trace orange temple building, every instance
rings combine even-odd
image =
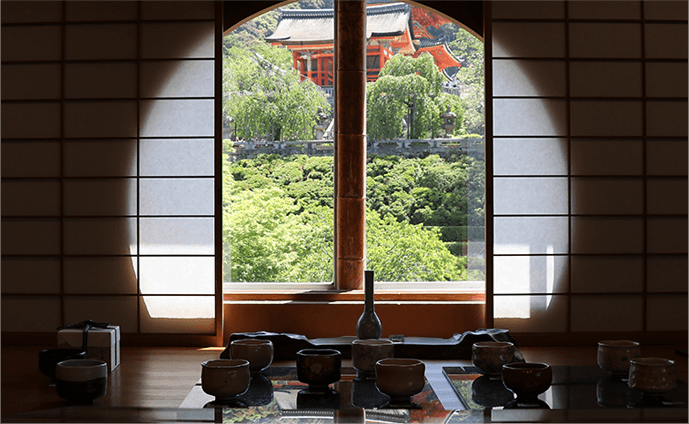
[[[461,63],[455,58],[446,44],[433,42],[433,36],[425,29],[430,26],[438,27],[450,21],[405,3],[393,3],[367,5],[367,24],[366,28],[367,48],[367,81],[372,82],[376,80],[380,71],[388,60],[397,53],[416,57],[426,52],[432,55],[438,68],[449,78],[446,72],[447,68],[460,67]],[[333,86],[334,65],[333,61],[334,53],[333,18],[334,14],[332,9],[280,9],[279,23],[274,33],[265,39],[275,46],[283,46],[292,52],[294,69],[298,70],[303,80],[308,78],[321,87]]]

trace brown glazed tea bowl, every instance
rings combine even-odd
[[[625,377],[629,375],[630,360],[640,356],[640,343],[628,340],[604,340],[599,342],[598,341],[597,361],[600,368],[617,377]]]
[[[485,341],[472,344],[472,364],[478,369],[480,373],[492,379],[501,379],[502,365],[515,362],[515,347],[513,343],[509,342],[499,342]]]
[[[521,362],[517,362],[503,365],[502,372],[502,378],[504,386],[511,391],[516,394],[518,399],[534,398],[548,390],[552,382],[552,369],[547,363]]]
[[[242,359],[218,359],[206,361],[202,363],[202,388],[204,392],[215,397],[217,402],[224,402],[231,401],[248,390],[251,378],[249,365],[249,361]]]
[[[628,386],[639,391],[646,395],[659,395],[669,391],[677,387],[675,362],[669,359],[653,357],[639,358],[631,359]]]
[[[57,392],[58,396],[72,403],[85,404],[90,404],[96,399],[103,396],[107,393],[107,385],[108,367],[105,361],[90,359],[70,359],[58,363],[55,368],[55,379]]]
[[[357,379],[375,380],[375,367],[377,362],[382,359],[391,358],[394,356],[394,345],[391,340],[371,339],[357,339],[352,342],[352,364],[357,372]]]
[[[272,364],[274,352],[273,344],[270,340],[262,339],[239,339],[231,342],[230,347],[230,355],[232,359],[244,359],[250,362],[249,368],[252,375],[257,374],[266,369]]]
[[[411,397],[422,391],[425,385],[425,365],[421,360],[415,359],[401,359],[389,358],[380,360],[376,364],[376,386],[380,392],[384,393],[390,397],[390,406],[397,405],[413,405],[411,401]]]
[[[298,381],[309,385],[307,392],[312,393],[325,393],[329,391],[329,385],[335,383],[340,380],[342,356],[339,350],[332,349],[303,349],[297,352],[296,364]]]

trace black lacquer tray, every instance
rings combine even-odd
[[[658,396],[649,396],[628,387],[626,379],[614,378],[596,366],[553,366],[553,382],[550,388],[538,397],[540,402],[529,404],[519,404],[512,393],[506,389],[500,380],[489,380],[480,374],[474,366],[464,367],[444,367],[443,371],[459,398],[467,409],[506,408],[514,407],[560,409],[597,409],[620,408],[628,409],[641,408],[687,408],[688,391],[686,382],[678,381],[677,388]]]

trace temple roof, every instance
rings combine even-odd
[[[427,52],[432,55],[437,66],[442,70],[451,67],[462,67],[461,63],[453,54],[446,44],[441,44],[437,45],[432,45],[419,48],[414,55],[414,57],[418,57],[421,53]]]
[[[266,41],[273,42],[279,42],[286,45],[315,44],[334,44],[334,13],[333,9],[280,9],[280,16],[277,28],[271,36],[266,37]],[[367,40],[372,37],[395,36],[402,35],[410,26],[411,7],[405,3],[392,3],[367,7]]]

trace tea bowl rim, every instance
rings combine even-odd
[[[213,359],[202,362],[202,368],[213,369],[239,369],[245,367],[249,367],[250,361],[243,359]]]
[[[549,364],[542,362],[510,362],[512,363],[503,364],[501,368],[505,369],[517,371],[530,370],[534,370],[534,371],[551,369],[551,366]]]
[[[342,355],[340,351],[335,349],[326,348],[322,349],[314,348],[305,348],[307,349],[302,349],[297,352],[297,357],[341,357]]]
[[[380,339],[356,339],[352,341],[352,345],[376,346],[388,346],[393,345],[394,347],[394,343],[390,340]]]
[[[618,339],[605,339],[607,340],[602,340],[598,342],[598,347],[625,348],[630,348],[639,347],[640,343],[635,341],[624,339],[616,340]]]
[[[381,367],[395,367],[399,366],[410,367],[416,367],[425,366],[424,362],[420,359],[406,358],[384,358],[376,361],[376,367],[380,366]]]
[[[479,341],[481,342],[476,342],[472,344],[472,349],[475,347],[483,348],[485,347],[508,348],[514,346],[515,346],[514,343],[507,341]]]
[[[236,345],[257,346],[266,346],[273,345],[272,341],[271,340],[261,339],[250,339],[246,338],[248,339],[240,339],[234,340],[230,342],[230,345]]]
[[[644,366],[659,367],[670,366],[675,365],[675,361],[671,359],[658,357],[639,357],[630,359],[630,361],[632,364]]]

